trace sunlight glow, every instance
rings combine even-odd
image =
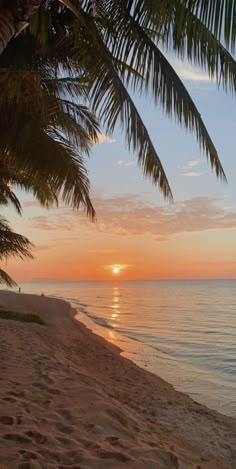
[[[112,265],[112,270],[113,274],[119,274],[120,272],[120,266],[118,265],[114,265],[113,267]]]

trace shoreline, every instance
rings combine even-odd
[[[230,469],[236,468],[236,420],[212,410],[194,401],[186,394],[175,390],[172,385],[120,355],[121,349],[96,334],[74,317],[79,314],[65,300],[0,291],[0,305],[20,311],[37,313],[47,325],[29,324],[0,319],[1,385],[0,393],[3,404],[0,416],[0,464],[10,468],[65,467],[98,468],[175,468]]]

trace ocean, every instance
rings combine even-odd
[[[47,295],[67,299],[78,312],[78,318],[96,333],[123,349],[123,355],[142,367],[158,375],[174,385],[175,389],[185,392],[195,400],[227,415],[236,417],[236,280],[186,280],[162,281],[72,282],[60,282],[20,283],[22,292]]]

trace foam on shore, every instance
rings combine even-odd
[[[160,378],[140,368],[130,361],[120,356],[120,350],[92,332],[74,318],[76,311],[65,301],[40,296],[0,292],[0,305],[16,310],[35,313],[41,316],[47,325],[30,324],[7,320],[0,320],[0,466],[11,468],[64,468],[69,467],[102,469],[109,468],[177,468],[181,469],[194,468],[231,469],[236,468],[236,421],[200,405],[184,394],[178,392],[169,384]]]

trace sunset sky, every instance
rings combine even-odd
[[[9,219],[15,230],[27,236],[35,245],[33,261],[9,260],[6,269],[17,281],[27,281],[40,279],[81,280],[111,279],[115,276],[121,279],[236,278],[236,268],[236,129],[235,99],[217,88],[202,71],[197,70],[184,63],[173,62],[195,101],[217,148],[228,179],[228,186],[217,180],[205,158],[201,153],[195,137],[164,116],[161,110],[154,107],[150,98],[134,97],[166,171],[174,196],[174,203],[165,202],[159,190],[143,177],[141,170],[137,166],[135,156],[127,151],[124,137],[118,128],[111,139],[101,133],[99,144],[95,146],[88,165],[92,188],[92,198],[97,214],[97,223],[91,223],[82,212],[76,212],[62,205],[57,209],[50,210],[42,209],[30,194],[18,193],[25,209],[21,218],[10,207],[0,212]],[[112,273],[112,265],[120,265],[120,274]]]

